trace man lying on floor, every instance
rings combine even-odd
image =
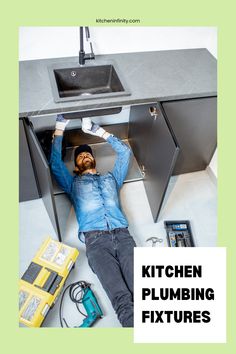
[[[85,133],[100,137],[106,140],[116,152],[116,159],[113,170],[101,176],[96,169],[96,162],[91,147],[87,145],[78,146],[75,150],[74,155],[74,164],[75,162],[74,177],[70,174],[61,158],[62,142],[64,130],[69,121],[64,119],[63,115],[58,115],[53,139],[50,163],[52,172],[58,184],[68,195],[73,204],[79,225],[79,237],[83,233],[85,239],[86,249],[86,253],[90,267],[99,279],[111,302],[120,322],[123,327],[133,327],[133,249],[136,245],[128,230],[128,223],[124,214],[121,209],[119,198],[119,193],[128,171],[131,154],[130,148],[124,143],[116,137],[106,131],[88,118],[84,118],[82,122],[82,129]]]

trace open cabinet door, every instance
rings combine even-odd
[[[59,241],[61,241],[61,236],[57,213],[56,209],[55,198],[54,198],[52,182],[50,170],[47,160],[43,152],[39,142],[32,128],[32,123],[27,120],[24,121],[25,129],[29,146],[32,159],[33,166],[35,170],[37,178],[38,185],[44,204],[49,216],[56,233],[58,236]]]
[[[146,171],[144,183],[154,220],[157,221],[159,216],[169,181],[174,169],[179,150],[177,142],[170,128],[167,123],[162,110],[161,105],[158,103],[151,108],[152,114],[152,120],[153,120],[146,152],[147,159],[146,160]]]
[[[154,103],[131,107],[129,140],[136,158],[143,172],[145,189],[149,202],[154,221],[158,220],[159,215],[171,175],[179,152],[179,148],[175,138],[170,128],[167,123],[159,103]]]

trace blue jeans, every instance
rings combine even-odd
[[[96,231],[84,232],[86,248],[86,253],[89,265],[100,281],[110,300],[120,322],[123,327],[133,327],[133,250],[136,245],[127,228],[119,228],[109,231]]]

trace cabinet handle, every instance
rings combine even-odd
[[[144,165],[139,166],[141,167],[141,174],[143,178],[146,176],[146,169]]]
[[[156,120],[159,114],[159,112],[155,106],[151,106],[149,109],[149,112],[152,118],[153,116],[155,121]]]

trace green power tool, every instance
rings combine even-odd
[[[69,294],[71,301],[75,303],[77,309],[85,318],[80,326],[74,326],[74,328],[87,327],[91,327],[96,320],[103,317],[103,313],[94,294],[90,288],[91,284],[90,284],[85,281],[78,281],[67,286],[64,291],[62,295],[59,312],[60,312],[60,321],[61,327],[64,327],[64,323],[67,327],[69,327],[66,321],[62,316],[62,305],[65,293],[69,289]],[[82,304],[87,314],[85,314],[81,311],[80,306]]]

